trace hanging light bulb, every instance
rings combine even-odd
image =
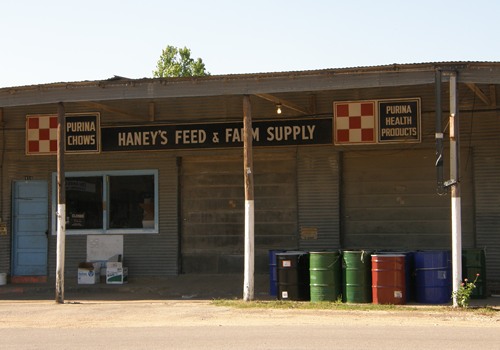
[[[281,107],[282,107],[281,103],[277,103],[279,104],[276,104],[276,112],[278,115],[282,113]]]

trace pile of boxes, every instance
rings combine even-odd
[[[123,284],[128,282],[128,268],[123,266],[122,258],[121,255],[116,255],[104,262],[84,262],[79,264],[78,271],[78,284],[96,284],[100,283],[101,276],[105,276],[106,284]]]

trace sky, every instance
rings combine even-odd
[[[18,0],[0,2],[0,88],[60,82],[68,82],[109,79],[115,75],[135,79],[152,77],[162,50],[168,45],[190,48],[192,58],[201,58],[211,75],[312,70],[393,64],[453,61],[500,61],[500,0],[422,0],[416,1],[374,0],[256,0],[252,1],[228,0],[88,0],[84,1],[62,0]]]

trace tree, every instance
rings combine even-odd
[[[200,57],[195,60],[191,57],[191,50],[186,47],[180,48],[168,45],[162,52],[159,60],[158,60],[156,69],[153,73],[155,78],[170,77],[206,76],[211,74],[206,71],[205,65]]]

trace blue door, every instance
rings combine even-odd
[[[45,181],[19,181],[13,183],[13,231],[12,276],[42,276],[47,275],[48,227],[48,183]]]

